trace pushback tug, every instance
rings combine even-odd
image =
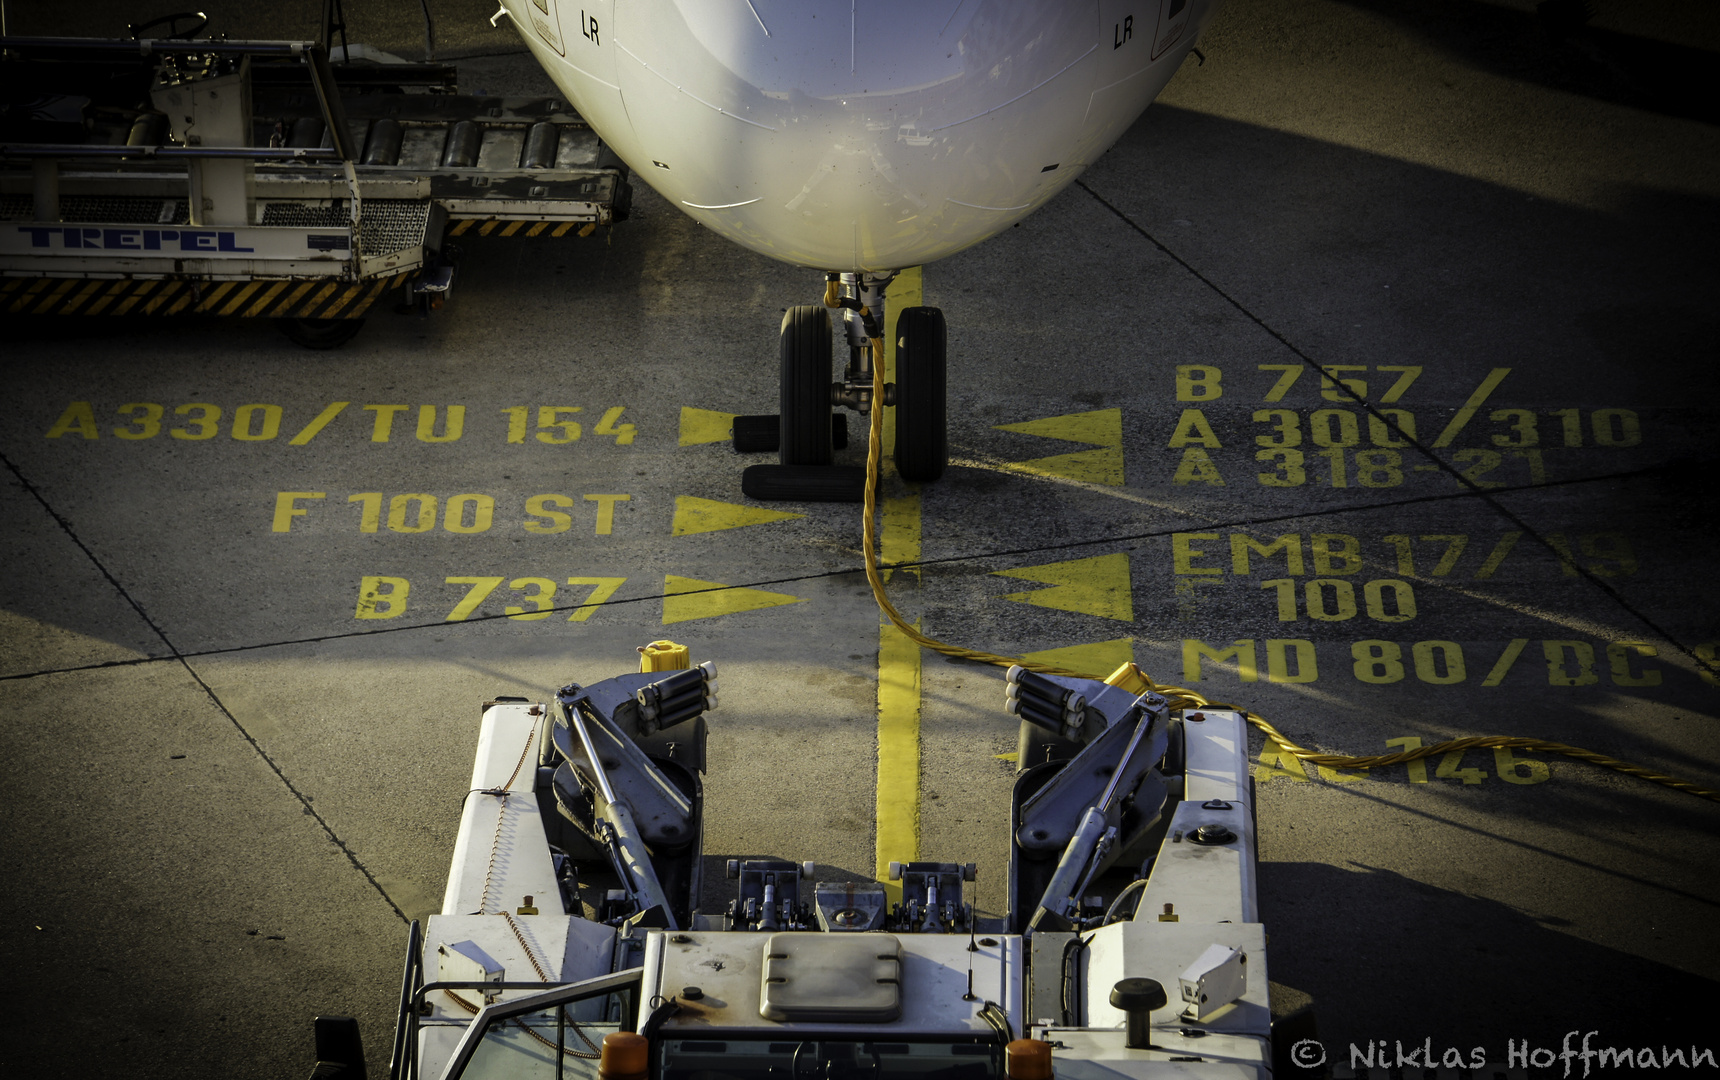
[[[1272,1024],[1264,932],[1257,915],[1255,829],[1244,720],[1233,710],[1173,711],[1130,663],[1103,682],[1009,670],[1005,708],[1021,719],[1019,772],[1010,804],[1007,913],[981,918],[969,893],[974,863],[891,863],[891,884],[836,878],[813,864],[773,859],[727,860],[732,893],[718,911],[701,906],[707,713],[718,705],[715,664],[691,665],[684,647],[661,641],[641,649],[642,671],[561,689],[552,703],[505,698],[486,703],[442,910],[411,929],[392,1053],[390,1080],[636,1076],[675,1080],[784,1077],[1270,1077],[1274,1043],[1313,1034],[1306,1011]],[[325,1016],[317,1020],[319,1077],[354,1076],[363,1066],[354,1022]]]

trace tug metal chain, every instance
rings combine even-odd
[[[1720,792],[1599,753],[1561,743],[1518,737],[1494,736],[1465,737],[1388,755],[1356,756],[1317,753],[1295,744],[1256,712],[1209,700],[1194,690],[1158,683],[1136,669],[1149,690],[1167,698],[1174,709],[1206,708],[1238,711],[1248,723],[1261,730],[1282,754],[1320,766],[1357,769],[1400,764],[1440,754],[1479,747],[1523,749],[1557,754],[1594,764],[1720,803]],[[873,338],[873,402],[870,419],[864,506],[863,548],[866,576],[876,603],[888,619],[912,641],[946,655],[1005,667],[1016,665],[1042,674],[1103,680],[1105,676],[950,645],[928,637],[909,624],[888,598],[879,572],[875,547],[877,487],[881,458],[884,363],[882,339]]]
[[[484,914],[489,897],[508,807],[509,790],[538,739],[535,727],[523,748],[520,758],[509,777],[499,788],[486,791],[498,798],[498,819],[487,866],[478,909],[474,914]],[[534,967],[537,961],[533,958]]]

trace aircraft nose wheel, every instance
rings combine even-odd
[[[896,425],[894,459],[901,477],[910,482],[931,482],[940,478],[948,462],[946,414],[946,324],[941,308],[915,307],[902,310],[898,319],[895,391]]]
[[[819,306],[801,305],[789,308],[781,323],[780,382],[780,462],[786,466],[830,466],[833,460],[831,402],[832,328],[828,310]]]
[[[853,502],[864,501],[865,473],[862,467],[833,465],[832,364],[832,323],[826,307],[802,304],[787,310],[781,325],[780,410],[777,418],[779,465],[753,465],[742,471],[742,493],[757,500]],[[737,450],[742,430],[737,426]]]

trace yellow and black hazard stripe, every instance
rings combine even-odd
[[[206,314],[248,317],[347,319],[360,318],[389,289],[402,287],[415,271],[354,283],[320,280],[209,281],[205,280],[0,278],[0,314],[106,315],[155,315]]]
[[[549,230],[548,235],[560,238],[578,226],[577,235],[583,237],[591,236],[597,229],[596,222],[576,222],[537,221],[471,218],[451,221],[448,232],[449,236],[462,236],[475,229],[476,235],[520,236],[535,237]]]

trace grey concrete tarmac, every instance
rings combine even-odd
[[[313,1013],[359,1016],[374,1072],[385,1069],[406,921],[437,909],[483,700],[627,671],[636,645],[670,636],[723,667],[707,782],[707,855],[816,859],[830,878],[869,878],[875,865],[877,617],[860,568],[858,507],[778,504],[798,519],[674,536],[678,496],[740,504],[740,459],[721,443],[680,445],[682,408],[768,413],[775,405],[775,329],[783,307],[816,299],[818,275],[765,261],[708,234],[641,186],[633,218],[588,240],[468,238],[450,306],[427,319],[381,312],[341,351],[312,354],[247,321],[9,320],[4,324],[0,577],[0,962],[19,991],[0,1039],[0,1072],[24,1076],[296,1076],[309,1072]],[[1302,744],[1333,753],[1383,753],[1391,740],[1506,734],[1577,744],[1718,789],[1713,562],[1719,108],[1695,76],[1720,45],[1710,5],[1597,3],[1587,26],[1553,32],[1528,4],[1231,1],[1165,95],[1080,182],[1016,229],[925,271],[925,295],[951,322],[951,470],[922,493],[922,572],[894,575],[895,599],[936,638],[1002,653],[1081,648],[1258,711]],[[1516,767],[1485,751],[1362,775],[1258,768],[1262,908],[1272,979],[1313,995],[1332,1064],[1379,1040],[1506,1057],[1593,1030],[1593,1046],[1714,1048],[1698,1010],[1720,991],[1720,811],[1709,801],[1538,752]],[[922,654],[921,856],[980,863],[979,904],[1002,911],[1014,740],[997,668]],[[438,56],[459,58],[466,88],[520,94],[549,88],[484,4],[435,5]],[[401,494],[491,497],[494,523],[478,534],[392,530],[387,508]],[[797,602],[670,623],[669,577],[760,588]],[[565,605],[585,595],[567,577],[626,579],[589,619],[495,619],[548,578]],[[9,6],[11,33],[117,33],[144,12]],[[349,4],[353,37],[421,57],[417,4]],[[1310,365],[1355,365],[1370,405],[1413,415],[1418,446],[1374,437],[1361,402],[1322,385]],[[231,37],[311,35],[316,4],[212,9]],[[1043,587],[1004,572],[1114,555],[1064,607],[1007,599]],[[580,407],[578,443],[507,443],[508,408]],[[999,430],[1002,425],[1114,410],[1115,446]],[[1121,476],[1025,475],[1019,462],[1091,449],[1117,453]],[[354,618],[364,577],[409,581],[398,617]],[[237,409],[278,405],[282,435],[253,442],[229,437]],[[466,407],[459,441],[417,439],[422,405]],[[1258,678],[1208,660],[1197,683],[1187,659],[1241,641],[1253,646]],[[528,499],[565,495],[566,532],[527,532]],[[447,577],[503,578],[470,620],[444,620],[468,590]],[[44,436],[75,401],[90,401],[100,437]],[[1446,446],[1431,446],[1492,371],[1511,370]],[[161,433],[114,437],[130,403],[163,405]],[[1302,556],[1233,554],[1232,537],[1295,537]],[[271,529],[279,492],[317,492],[285,533]],[[351,404],[306,446],[286,437],[338,400]],[[367,404],[408,404],[380,443]],[[216,438],[194,434],[195,402],[222,408]],[[382,496],[378,531],[360,531],[366,493]],[[632,442],[594,430],[619,405]],[[1293,417],[1300,461],[1270,451]],[[721,873],[708,873],[707,906],[723,903]]]

